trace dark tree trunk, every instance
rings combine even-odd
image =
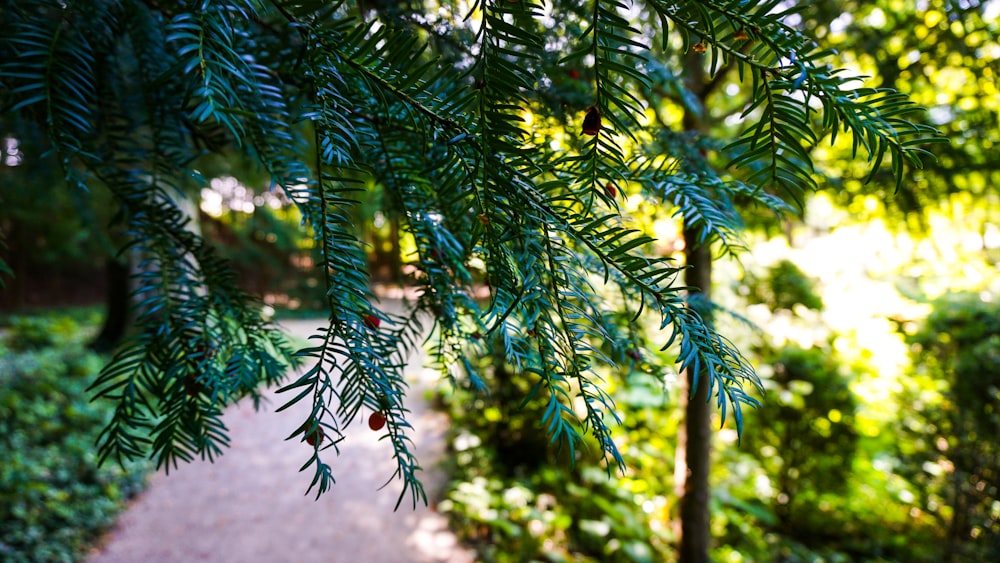
[[[121,262],[114,258],[109,258],[105,266],[107,286],[106,297],[106,317],[101,331],[91,344],[91,348],[97,351],[104,352],[111,351],[123,338],[128,328],[130,321],[130,291],[129,282],[130,268],[127,262]]]
[[[708,402],[708,384],[705,373],[695,374],[689,370],[685,373],[681,400],[684,410],[684,423],[679,431],[675,473],[675,489],[680,496],[680,524],[679,561],[683,563],[699,563],[708,561],[710,539],[709,476],[712,432],[711,423],[711,406]],[[704,58],[693,50],[685,57],[686,86],[702,105],[698,113],[688,108],[683,117],[683,127],[686,132],[704,133],[707,126],[704,117],[708,115],[707,100],[710,94],[722,82],[718,79],[725,71],[711,79],[705,71]],[[712,281],[712,258],[710,244],[697,246],[698,237],[696,232],[689,228],[685,219],[684,233],[686,264],[685,282],[694,295],[709,301]],[[697,378],[697,389],[693,386]]]
[[[711,406],[708,401],[708,390],[707,373],[697,374],[697,388],[695,389],[696,374],[689,369],[686,373],[681,399],[685,412],[684,422],[678,442],[678,461],[677,472],[678,482],[683,484],[680,502],[681,533],[678,560],[682,563],[699,563],[708,561],[708,551],[710,540],[709,476],[712,433],[711,422]],[[687,265],[685,283],[707,300],[710,296],[712,259],[710,246],[693,247],[696,235],[686,229],[685,234]]]

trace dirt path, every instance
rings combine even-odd
[[[233,441],[230,449],[213,464],[199,461],[180,468],[169,476],[159,473],[152,477],[149,486],[120,519],[104,544],[89,557],[91,563],[125,562],[129,563],[210,561],[215,562],[473,562],[472,554],[458,545],[443,516],[422,505],[411,511],[407,500],[397,513],[392,511],[400,488],[396,481],[381,491],[377,490],[392,473],[394,467],[388,443],[377,441],[378,434],[360,426],[353,428],[333,466],[337,485],[317,501],[304,494],[313,472],[298,473],[298,468],[309,458],[306,444],[283,440],[303,421],[307,406],[275,414],[284,399],[268,393],[270,401],[257,413],[247,401],[233,406],[223,415]],[[425,470],[422,478],[431,501],[438,500],[447,478],[436,466],[445,449],[446,418],[428,407],[422,393],[437,379],[437,374],[422,369],[420,358],[413,358],[406,374],[411,385],[408,397],[417,455]],[[294,335],[305,338],[323,321],[290,321],[282,324]]]

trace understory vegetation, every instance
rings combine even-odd
[[[931,242],[915,242],[910,253],[894,251],[885,244],[911,241],[909,235],[887,231],[883,225],[847,226],[809,235],[816,223],[795,229],[808,234],[791,247],[786,239],[757,239],[750,257],[724,271],[725,285],[719,292],[720,321],[756,363],[767,391],[761,408],[748,413],[742,440],[725,428],[718,433],[714,454],[712,507],[713,561],[987,561],[1000,555],[999,458],[995,440],[1000,422],[1000,285],[989,254],[961,253],[948,259],[933,251]],[[600,449],[589,447],[571,463],[546,441],[536,424],[542,414],[529,409],[503,410],[504,399],[467,390],[445,391],[441,398],[455,421],[452,439],[454,481],[442,506],[460,535],[487,561],[674,561],[678,496],[674,473],[680,414],[673,398],[679,390],[651,372],[639,353],[622,363],[622,370],[602,373],[626,417],[614,437],[629,464],[626,472],[610,475],[596,468]],[[514,373],[510,366],[487,357],[493,376],[530,389],[531,375]],[[954,271],[960,265],[973,275],[942,293],[932,272]],[[836,247],[858,258],[854,264],[821,259],[820,247]],[[938,244],[963,236],[961,227],[939,233]],[[489,381],[489,388],[507,389],[500,381]]]
[[[55,313],[0,318],[0,561],[79,561],[102,531],[111,526],[127,500],[142,488],[148,465],[140,462],[127,465],[127,470],[111,463],[98,467],[95,440],[112,415],[109,404],[91,402],[88,390],[107,359],[86,349],[84,338],[91,337],[98,314],[89,310],[73,315]]]

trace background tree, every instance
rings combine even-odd
[[[79,300],[81,292],[76,290],[81,281],[92,278],[95,272],[91,256],[112,248],[108,238],[96,224],[109,219],[98,210],[110,200],[102,193],[92,203],[90,198],[67,190],[61,184],[61,178],[53,169],[40,166],[30,166],[23,157],[44,151],[44,141],[38,131],[19,138],[4,136],[0,141],[0,224],[6,247],[3,255],[11,268],[9,285],[0,296],[0,304],[6,307],[24,307],[38,304],[38,294],[46,290],[60,294],[65,302]]]
[[[997,48],[1000,37],[1000,7],[996,2],[932,0],[928,2],[818,2],[802,14],[803,25],[816,33],[825,42],[841,51],[849,64],[872,76],[872,84],[897,89],[929,109],[931,122],[953,141],[935,149],[936,158],[897,189],[890,180],[877,174],[864,190],[875,196],[878,207],[867,212],[867,216],[878,216],[882,209],[903,213],[892,215],[900,226],[921,227],[921,211],[935,209],[955,194],[974,194],[975,199],[995,210],[997,194],[991,188],[998,180],[995,162],[1000,133],[1000,105],[996,83],[1000,72],[1000,53]],[[862,182],[869,174],[857,166],[840,166],[827,172],[845,204],[863,191]]]
[[[905,391],[903,400],[914,408],[899,421],[900,434],[905,437],[898,445],[904,465],[903,472],[917,484],[923,506],[939,520],[943,534],[939,556],[944,560],[990,559],[1000,553],[1000,522],[995,507],[1000,491],[1000,454],[993,441],[981,439],[1000,430],[1000,372],[997,361],[1000,356],[1000,322],[996,303],[974,294],[959,294],[938,300],[932,313],[920,329],[907,338],[913,346],[915,376],[923,388]]]
[[[744,388],[759,383],[745,358],[687,302],[679,265],[655,252],[652,238],[636,230],[622,207],[627,197],[671,207],[684,216],[686,247],[709,257],[712,242],[731,252],[741,225],[736,200],[781,212],[817,185],[810,152],[826,134],[847,136],[876,169],[890,163],[895,186],[902,185],[905,165],[920,165],[923,144],[935,140],[932,128],[909,121],[915,105],[895,90],[869,88],[829,64],[833,57],[791,24],[796,6],[729,1],[551,3],[483,1],[470,6],[353,5],[319,2],[208,1],[200,3],[91,0],[0,4],[3,129],[10,139],[40,128],[48,151],[24,156],[27,163],[54,165],[73,194],[107,190],[121,210],[115,219],[129,247],[144,256],[134,293],[140,330],[125,343],[94,385],[98,395],[118,402],[116,416],[100,440],[103,457],[154,456],[161,465],[219,454],[227,439],[219,418],[223,405],[280,377],[291,352],[255,309],[255,299],[235,289],[231,273],[206,241],[187,230],[177,199],[207,183],[204,170],[212,155],[247,159],[297,206],[316,237],[330,318],[316,345],[299,352],[314,365],[283,388],[292,402],[310,400],[313,412],[292,437],[310,442],[317,493],[327,490],[335,477],[324,456],[344,438],[347,424],[369,411],[385,415],[405,498],[422,499],[417,462],[410,451],[401,367],[428,319],[438,328],[433,355],[458,380],[481,384],[477,366],[466,360],[463,344],[484,350],[493,337],[500,340],[506,361],[533,380],[528,398],[545,404],[541,424],[572,457],[588,433],[611,469],[625,465],[608,426],[619,414],[594,369],[621,361],[629,350],[677,345],[677,363],[689,371],[691,405],[714,403],[742,429],[741,407],[758,403]],[[420,298],[402,317],[380,311],[369,287],[368,267],[352,214],[359,192],[379,185],[418,253]],[[749,89],[727,145],[705,138],[698,123],[712,114],[709,86],[730,69]],[[685,513],[699,539],[681,542],[688,561],[706,558],[705,514]],[[618,319],[654,314],[666,333],[650,344]],[[689,283],[710,289],[709,263],[689,256]],[[677,121],[655,98],[665,93],[679,101],[686,116]],[[618,292],[621,315],[608,315],[602,289]],[[479,303],[471,287],[480,279],[490,286],[490,299]],[[707,453],[702,434],[689,433],[688,443]],[[692,423],[704,429],[709,411],[702,410]]]

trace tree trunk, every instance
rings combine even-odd
[[[123,263],[112,257],[107,260],[105,268],[106,272],[106,317],[102,329],[90,346],[94,350],[101,352],[108,352],[114,349],[124,336],[130,323],[130,267],[128,262]]]
[[[679,562],[684,563],[699,563],[708,561],[710,538],[709,476],[712,432],[711,423],[711,405],[709,404],[707,374],[697,374],[689,370],[685,374],[683,390],[680,398],[685,412],[684,423],[678,438],[678,450],[675,482],[683,484],[680,502],[680,533]],[[697,239],[694,233],[685,228],[685,251],[688,268],[685,277],[685,284],[706,299],[710,297],[712,259],[710,246],[706,245],[696,247],[692,246]],[[698,381],[695,389],[696,374]]]
[[[99,334],[89,346],[93,349],[100,352],[108,352],[114,349],[122,340],[135,319],[132,304],[132,295],[135,288],[132,274],[137,272],[139,258],[131,250],[123,254],[122,259],[109,257],[105,266],[107,287],[105,300],[106,310],[106,319]],[[189,198],[179,191],[173,194],[173,201],[181,212],[188,218],[185,229],[199,236],[202,234],[201,222],[198,201]]]
[[[679,558],[680,563],[699,563],[708,561],[710,538],[709,476],[712,432],[711,423],[711,405],[709,404],[707,374],[696,374],[688,370],[684,375],[680,401],[685,413],[683,426],[679,429],[675,471],[675,490],[680,497]],[[708,113],[706,103],[709,95],[721,82],[718,75],[712,78],[707,75],[703,56],[691,50],[685,57],[685,81],[687,89],[697,98],[700,108],[686,108],[682,123],[684,131],[703,134],[707,128],[706,117]],[[692,296],[699,295],[707,301],[710,297],[712,278],[712,257],[710,245],[697,245],[698,237],[696,232],[689,228],[685,217],[684,235],[686,264],[685,283],[690,289]],[[699,310],[710,324],[708,313]]]

